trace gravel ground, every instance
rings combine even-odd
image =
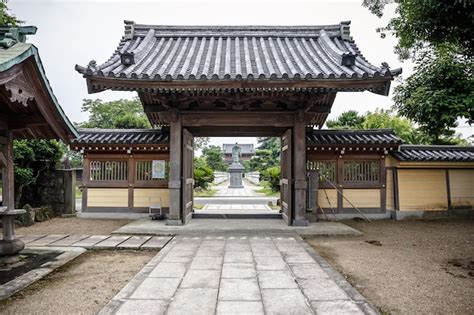
[[[365,297],[385,314],[474,314],[474,220],[435,220],[431,221],[375,221],[371,223],[350,221],[345,223],[363,232],[365,236],[355,237],[314,238],[306,240],[357,288]]]
[[[157,253],[153,251],[88,251],[69,264],[60,268],[56,271],[5,301],[0,301],[0,314],[95,314],[112,299],[115,294]]]
[[[98,219],[63,218],[54,218],[44,222],[37,222],[33,225],[28,227],[21,227],[16,229],[16,234],[20,235],[43,234],[87,234],[94,235],[109,234],[116,229],[134,220],[120,220]]]

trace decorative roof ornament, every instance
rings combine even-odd
[[[7,27],[0,27],[0,47],[5,48],[9,48],[18,43],[22,43],[26,42],[26,35],[32,35],[36,34],[37,27],[31,26]]]

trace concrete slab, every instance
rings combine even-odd
[[[221,315],[248,315],[246,314],[253,315],[263,315],[264,313],[263,305],[261,301],[218,301],[216,314]]]
[[[204,314],[214,314],[216,306],[218,290],[216,289],[206,289],[198,288],[182,289],[180,288],[176,293],[167,311],[167,315],[180,315],[187,314],[185,315]]]
[[[335,314],[342,315],[360,315],[365,314],[361,310],[357,305],[357,304],[351,301],[314,301],[310,303],[317,313],[319,315],[331,315]]]
[[[265,289],[294,289],[298,288],[298,286],[291,274],[288,270],[269,270],[265,271],[259,271],[257,272],[260,288]]]
[[[306,303],[305,297],[299,289],[262,289],[262,295],[264,307],[267,314],[291,314],[298,315],[313,314],[310,308]]]
[[[124,235],[114,235],[92,246],[95,249],[113,249],[117,247],[120,244],[130,238],[130,236]]]
[[[51,235],[48,235],[44,237],[31,242],[26,245],[30,246],[45,246],[55,242],[59,240],[67,237],[69,235],[61,234],[55,234]]]
[[[205,288],[218,289],[219,287],[220,276],[221,270],[189,270],[186,274],[179,288]]]
[[[50,244],[52,246],[70,246],[75,243],[84,239],[90,236],[91,235],[69,235],[68,237],[64,238]]]
[[[116,313],[118,315],[128,315],[132,314],[149,315],[164,314],[169,303],[168,301],[164,300],[128,300],[123,303]]]
[[[150,261],[107,305],[99,314],[114,314],[118,312],[137,312],[155,305],[153,301],[163,301],[156,304],[156,313],[162,313],[164,308],[168,305],[165,312],[169,314],[313,314],[378,314],[354,288],[308,245],[298,236],[285,234],[272,236],[238,235],[215,235],[177,236]],[[278,252],[279,256],[260,255],[259,251]],[[250,243],[251,251],[247,251]]]
[[[155,236],[151,238],[148,241],[141,245],[141,249],[160,249],[164,247],[172,238],[173,237],[157,237]]]
[[[96,244],[110,237],[109,235],[93,235],[91,236],[86,238],[71,245],[71,246],[78,247],[90,248]]]
[[[46,236],[47,235],[24,235],[26,236],[19,237],[26,245],[30,243]]]
[[[362,233],[340,222],[315,222],[306,227],[298,227],[286,225],[283,220],[271,219],[228,219],[224,220],[214,219],[193,219],[188,224],[181,226],[167,226],[164,221],[141,220],[137,220],[123,226],[112,232],[112,234],[132,234],[145,235],[143,234],[164,236],[175,235],[259,235],[281,235],[283,234],[292,235],[296,234],[308,236],[325,236],[348,235],[362,235]]]
[[[254,277],[249,279],[221,279],[219,294],[219,300],[248,301],[260,301],[261,299],[260,290],[257,281]]]
[[[125,241],[117,246],[118,249],[139,249],[141,246],[143,244],[151,238],[151,236],[132,236]]]
[[[160,299],[167,300],[171,299],[174,295],[176,291],[181,280],[180,278],[159,278],[161,279],[153,278],[146,278],[141,284],[135,291],[131,296],[131,299]]]

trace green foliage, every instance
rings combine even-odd
[[[356,116],[353,113],[347,114],[348,112],[343,113],[338,117],[331,121],[335,122],[330,125],[334,128],[347,129],[393,129],[396,134],[406,143],[411,144],[435,144],[436,142],[426,131],[421,128],[417,128],[411,120],[397,115],[389,110],[381,110],[377,109],[376,111],[363,114],[356,113],[358,118],[357,124],[345,123],[340,122],[346,120],[339,117]],[[451,136],[443,140],[453,143],[459,143],[464,140]]]
[[[474,121],[474,62],[472,58],[464,57],[447,50],[428,53],[419,58],[413,75],[409,77],[400,85],[395,88],[395,107],[401,115],[409,118],[418,123],[420,130],[427,134],[432,144],[456,143],[458,139],[453,138],[454,132],[452,128],[456,127],[458,118],[462,117],[471,125]]]
[[[207,164],[212,170],[217,171],[225,171],[227,170],[227,166],[225,162],[224,161],[224,155],[220,147],[218,146],[213,145],[206,147],[202,150],[203,156],[205,159]]]
[[[209,144],[210,138],[208,137],[195,137],[194,140],[194,148],[197,149],[203,149]]]
[[[0,25],[1,27],[6,26],[18,26],[18,25],[23,23],[23,22],[19,20],[12,14],[8,13],[9,10],[7,6],[7,1],[5,0],[1,0],[0,3]]]
[[[42,175],[53,171],[63,155],[63,151],[60,144],[55,140],[14,140],[14,160],[15,168],[14,172],[15,180],[15,206],[18,207],[20,205],[23,189],[35,185],[38,178]]]
[[[387,33],[392,34],[398,38],[398,44],[395,49],[402,59],[408,58],[426,47],[436,48],[448,45],[453,45],[460,54],[472,57],[474,53],[474,2],[471,0],[394,0],[397,4],[396,12],[396,16],[389,21],[388,25],[379,29],[383,37]],[[369,8],[375,14],[380,17],[383,16],[383,11],[388,1],[384,0],[363,0],[363,5]]]
[[[133,129],[151,128],[151,126],[145,114],[144,114],[142,106],[138,98],[135,98],[131,100],[122,99],[108,102],[104,102],[99,99],[94,100],[88,99],[83,99],[82,111],[90,113],[89,120],[78,124],[79,127],[86,128]]]
[[[204,157],[194,158],[194,188],[196,188],[207,189],[210,183],[214,182],[214,176],[213,171],[208,165],[205,158]]]
[[[258,149],[263,150],[270,150],[272,158],[279,162],[280,158],[281,142],[280,138],[274,137],[261,137],[257,138],[258,145],[259,143]]]
[[[249,160],[248,160],[243,163],[246,170],[246,172],[251,171],[257,171],[261,172],[267,168],[279,165],[279,159],[274,158],[271,150],[263,149],[265,150],[257,149],[254,156]]]
[[[327,119],[326,124],[328,128],[337,129],[362,129],[362,125],[365,119],[365,117],[354,110],[350,110],[345,112],[344,112],[334,120],[328,120]]]
[[[439,144],[459,142],[459,138],[453,137],[454,133],[452,129],[457,126],[457,120],[464,117],[470,125],[473,121],[473,105],[474,33],[474,0],[396,0],[397,5],[396,16],[390,20],[387,26],[378,30],[384,35],[389,33],[395,36],[398,40],[395,50],[402,59],[414,58],[415,66],[414,73],[405,80],[402,85],[396,88],[394,95],[395,107],[400,114],[412,120],[420,126],[420,130],[427,134],[431,143]],[[364,0],[363,5],[368,7],[377,16],[382,16],[387,1],[381,0]]]
[[[261,171],[261,180],[268,182],[269,186],[272,190],[274,192],[279,191],[280,187],[280,183],[281,171],[280,166],[273,166]]]

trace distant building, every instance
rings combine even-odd
[[[240,147],[241,151],[241,155],[240,159],[242,163],[243,162],[247,160],[250,160],[255,154],[254,144],[237,144]],[[229,164],[233,163],[232,162],[232,149],[236,144],[223,144],[224,160]]]

